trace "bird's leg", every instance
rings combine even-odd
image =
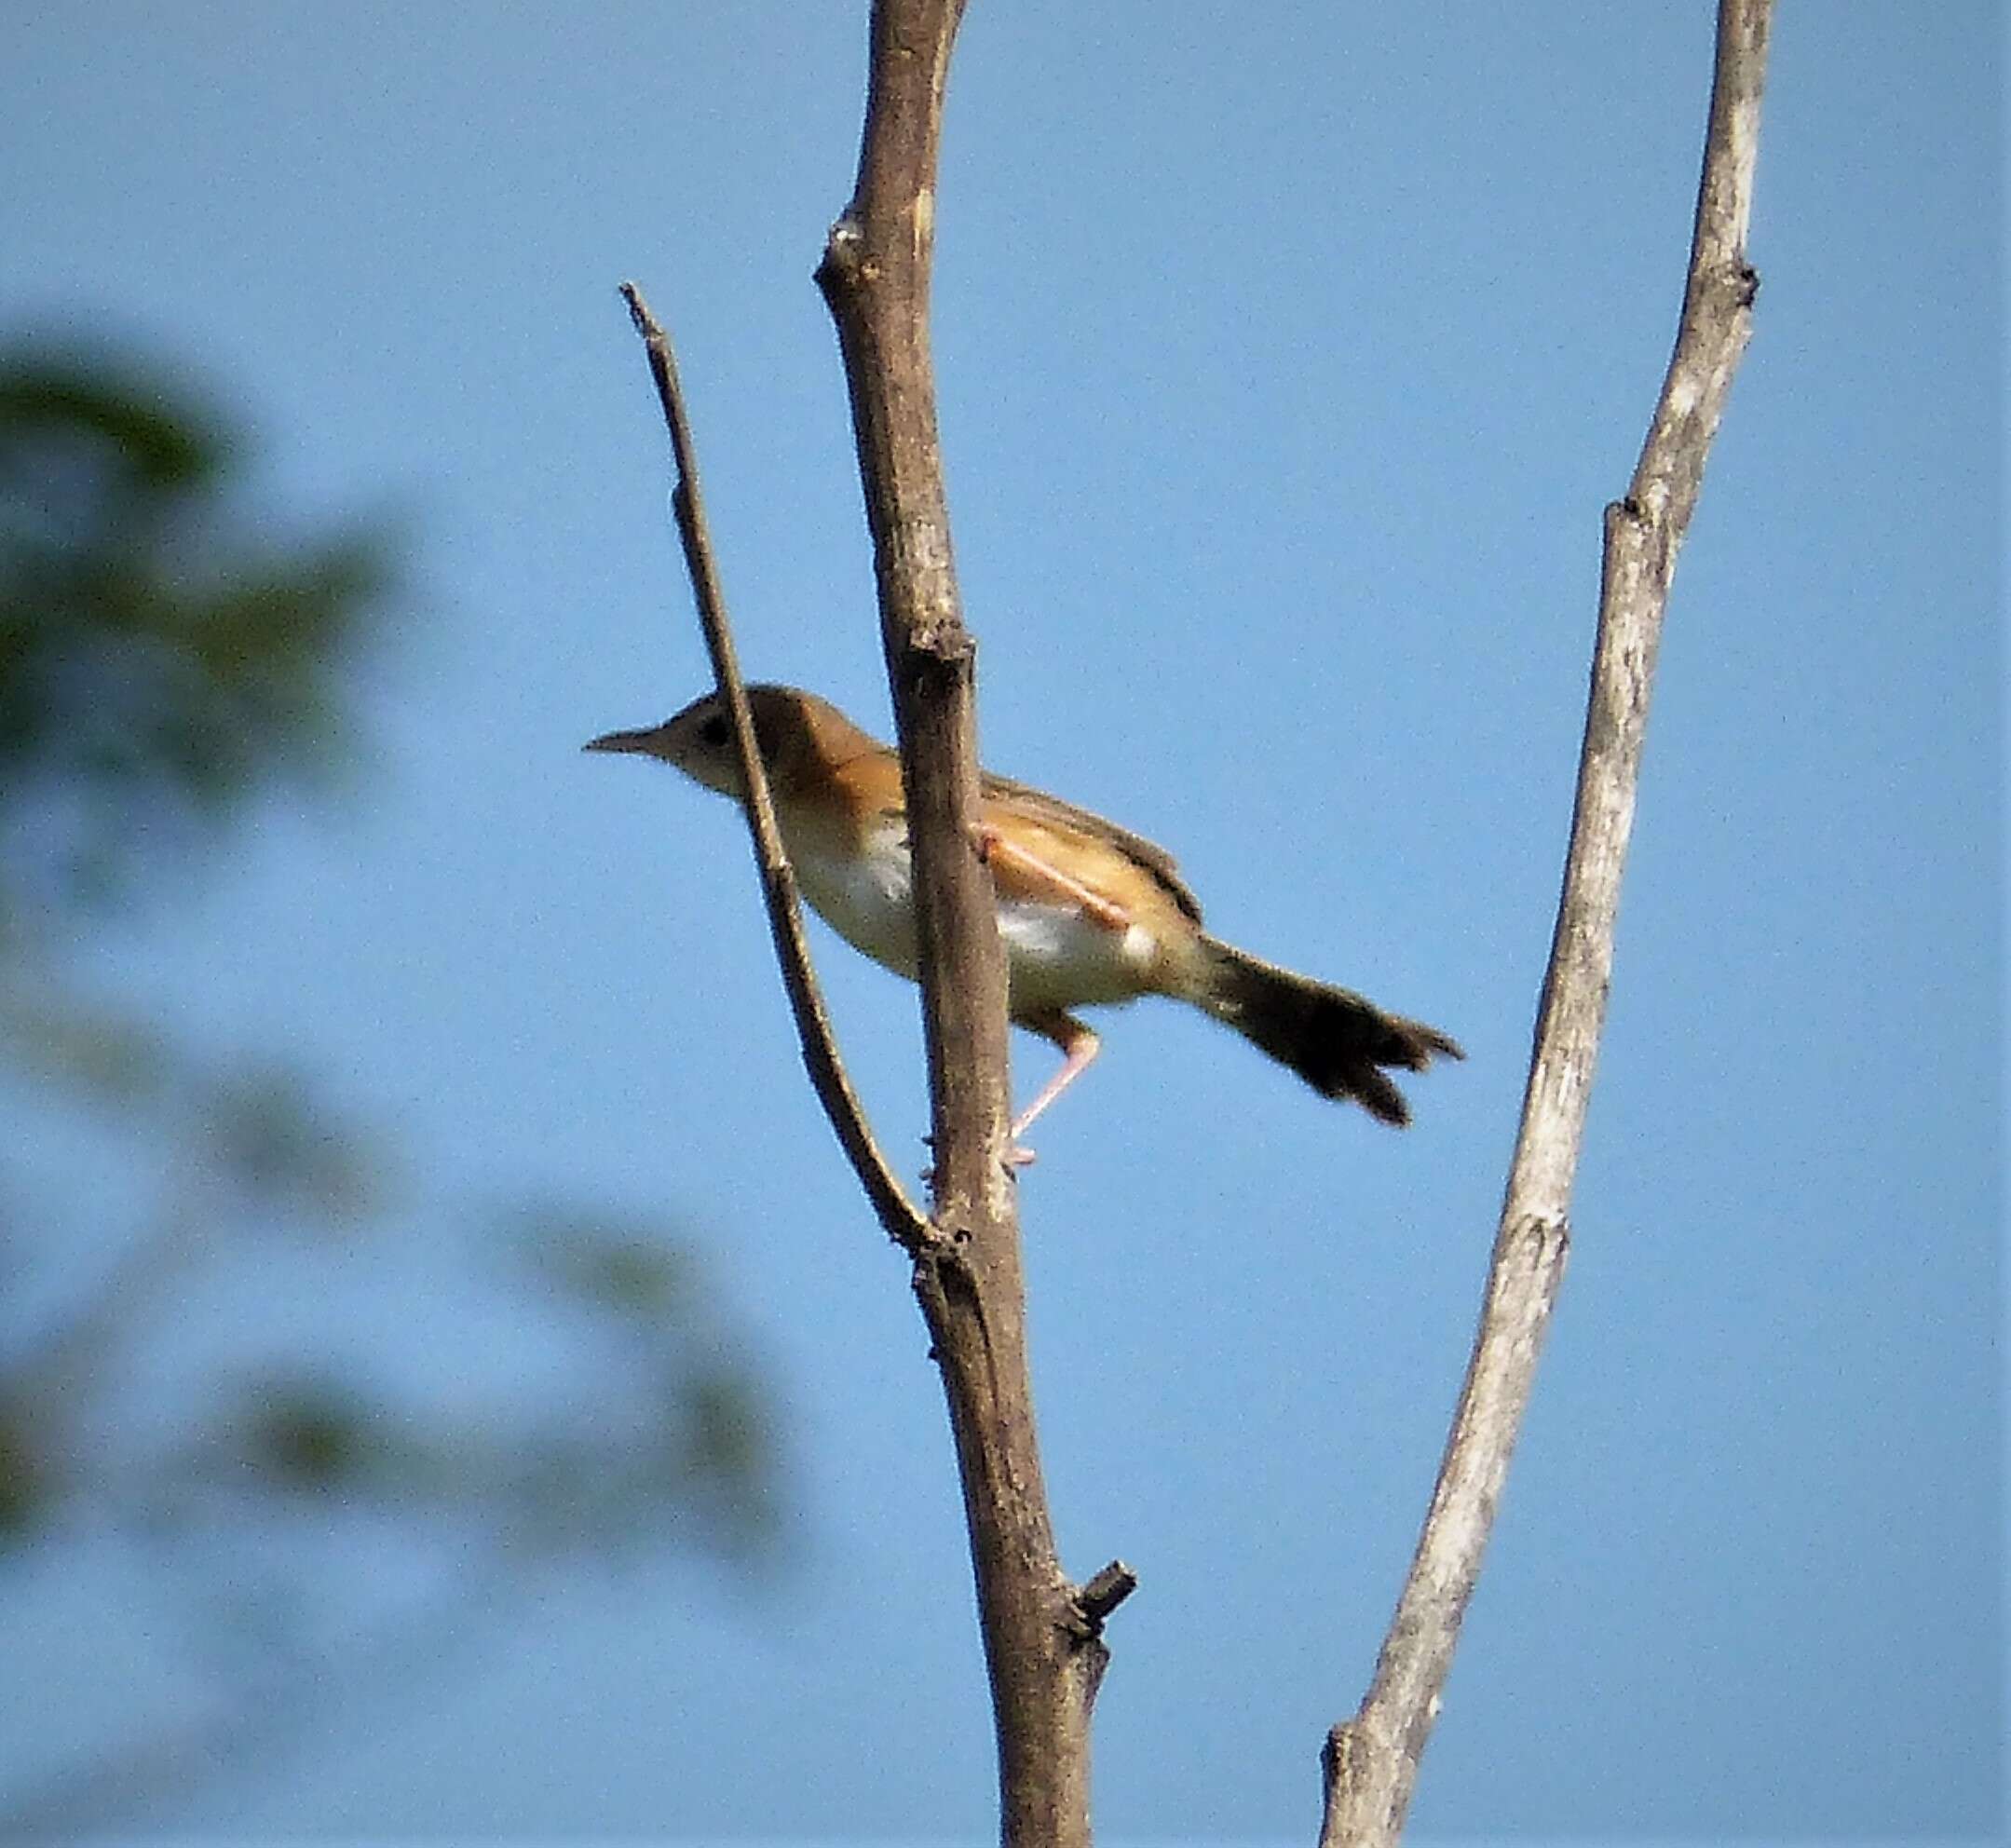
[[[1080,917],[1104,931],[1122,935],[1134,927],[1132,911],[1076,878],[1048,858],[1019,843],[1005,829],[982,822],[972,831],[980,858],[990,867],[1000,900],[1074,909]],[[1062,1050],[1065,1062],[1013,1122],[1007,1162],[1016,1168],[1036,1159],[1018,1140],[1025,1131],[1094,1060],[1100,1047],[1097,1034],[1060,1008],[1013,1016],[1016,1024],[1045,1038]]]
[[[1023,1019],[1017,1023],[1056,1044],[1066,1054],[1062,1065],[1026,1107],[1013,1121],[1011,1132],[1012,1146],[1007,1156],[1009,1166],[1025,1166],[1035,1159],[1033,1152],[1022,1147],[1019,1140],[1027,1128],[1093,1062],[1100,1049],[1100,1038],[1085,1025],[1064,1012],[1058,1012]]]

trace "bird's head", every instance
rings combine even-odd
[[[793,687],[762,684],[747,687],[760,754],[771,783],[783,793],[861,752],[883,749],[826,701]],[[669,763],[709,789],[738,798],[744,791],[727,701],[716,692],[699,699],[659,726],[607,733],[588,741],[584,750],[645,754]]]

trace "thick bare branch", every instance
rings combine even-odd
[[[941,1368],[960,1470],[999,1743],[1003,1841],[1061,1848],[1088,1843],[1088,1720],[1106,1655],[1098,1635],[1113,1585],[1099,1586],[1101,1609],[1093,1614],[1059,1568],[1042,1479],[1026,1354],[1024,1286],[1014,1188],[1006,1164],[1008,1107],[1006,982],[989,876],[979,857],[974,650],[958,608],[937,426],[928,315],[942,104],[962,0],[876,0],[872,16],[869,92],[856,192],[833,228],[818,277],[837,328],[848,377],[876,574],[883,642],[900,738],[915,883],[919,969],[931,1094],[937,1244],[917,1254],[914,1281]]]
[[[675,475],[672,505],[718,689],[727,701],[750,801],[746,812],[775,947],[811,1084],[874,1208],[888,1234],[917,1253],[932,1240],[932,1230],[908,1198],[874,1138],[842,1063],[811,963],[792,869],[782,846],[724,603],[700,495],[693,441],[672,345],[633,282],[620,288],[646,352],[672,441]]]
[[[962,0],[880,0],[873,8],[870,88],[856,193],[833,228],[818,275],[843,346],[873,541],[884,643],[903,755],[917,883],[921,981],[931,1088],[938,1220],[959,1227],[974,1213],[1000,1223],[1012,1219],[1012,1199],[1004,1162],[1008,1102],[1004,964],[995,928],[991,885],[972,844],[978,810],[972,642],[960,618],[937,426],[928,315],[937,159],[944,84]]]
[[[1398,1840],[1488,1535],[1568,1253],[1569,1203],[1610,983],[1621,878],[1633,822],[1653,665],[1673,571],[1734,372],[1749,337],[1756,279],[1746,256],[1772,0],[1720,0],[1712,102],[1686,293],[1676,347],[1627,499],[1608,508],[1597,638],[1565,882],[1542,996],[1529,1078],[1479,1329],[1430,1509],[1370,1689],[1355,1716],[1331,1732],[1324,1756],[1326,1793],[1322,1848],[1368,1848]]]

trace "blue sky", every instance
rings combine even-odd
[[[414,580],[366,689],[374,749],[356,813],[275,807],[195,894],[102,945],[93,972],[223,1053],[281,1046],[423,1148],[440,1191],[562,1191],[686,1222],[779,1382],[799,1472],[795,1570],[757,1597],[679,1561],[552,1587],[415,1687],[345,1706],[296,1746],[189,1792],[156,1819],[183,1833],[987,1834],[991,1754],[947,1439],[917,1314],[803,1083],[733,813],[651,767],[577,755],[586,736],[661,717],[701,687],[705,667],[667,523],[661,428],[614,285],[634,277],[678,338],[743,660],[885,726],[867,553],[834,340],[809,276],[855,160],[864,30],[853,6],[285,7],[8,7],[0,90],[0,326],[133,341],[224,393],[258,436],[273,520],[395,510],[414,536]],[[1471,1056],[1410,1085],[1418,1122],[1402,1137],[1323,1103],[1201,1018],[1158,1004],[1106,1017],[1103,1062],[1046,1121],[1024,1191],[1039,1398],[1064,1556],[1079,1576],[1121,1554],[1141,1572],[1098,1711],[1100,1817],[1111,1835],[1311,1837],[1321,1733],[1359,1698],[1427,1496],[1476,1308],[1556,893],[1597,588],[1600,506],[1624,488],[1674,333],[1707,89],[1710,7],[1077,7],[975,1],[954,72],[940,209],[936,337],[949,484],[989,763],[1119,817],[1174,849],[1222,935],[1445,1026]],[[1787,7],[1777,26],[1753,238],[1760,316],[1675,586],[1565,1298],[1414,1814],[1420,1831],[1985,1834],[2002,1816],[2002,29],[1995,7]],[[913,991],[819,937],[846,1052],[886,1141],[922,1159],[918,1030]],[[410,1339],[437,1366],[510,1367],[445,1301]],[[56,1604],[0,1584],[0,1636],[54,1636]],[[115,1586],[88,1599],[107,1661],[137,1647]],[[62,1725],[108,1737],[127,1710],[79,1693]],[[1018,1045],[1022,1092],[1049,1053]]]

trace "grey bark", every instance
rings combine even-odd
[[[1368,1692],[1354,1716],[1331,1731],[1323,1757],[1326,1793],[1321,1848],[1384,1848],[1399,1838],[1496,1510],[1568,1253],[1569,1203],[1610,979],[1620,886],[1635,810],[1652,672],[1676,559],[1697,499],[1705,460],[1750,332],[1757,277],[1746,259],[1772,0],[1720,0],[1712,97],[1687,285],[1675,350],[1627,496],[1606,509],[1602,582],[1591,687],[1564,886],[1542,995],[1528,1085],[1478,1332],[1424,1528]]]

